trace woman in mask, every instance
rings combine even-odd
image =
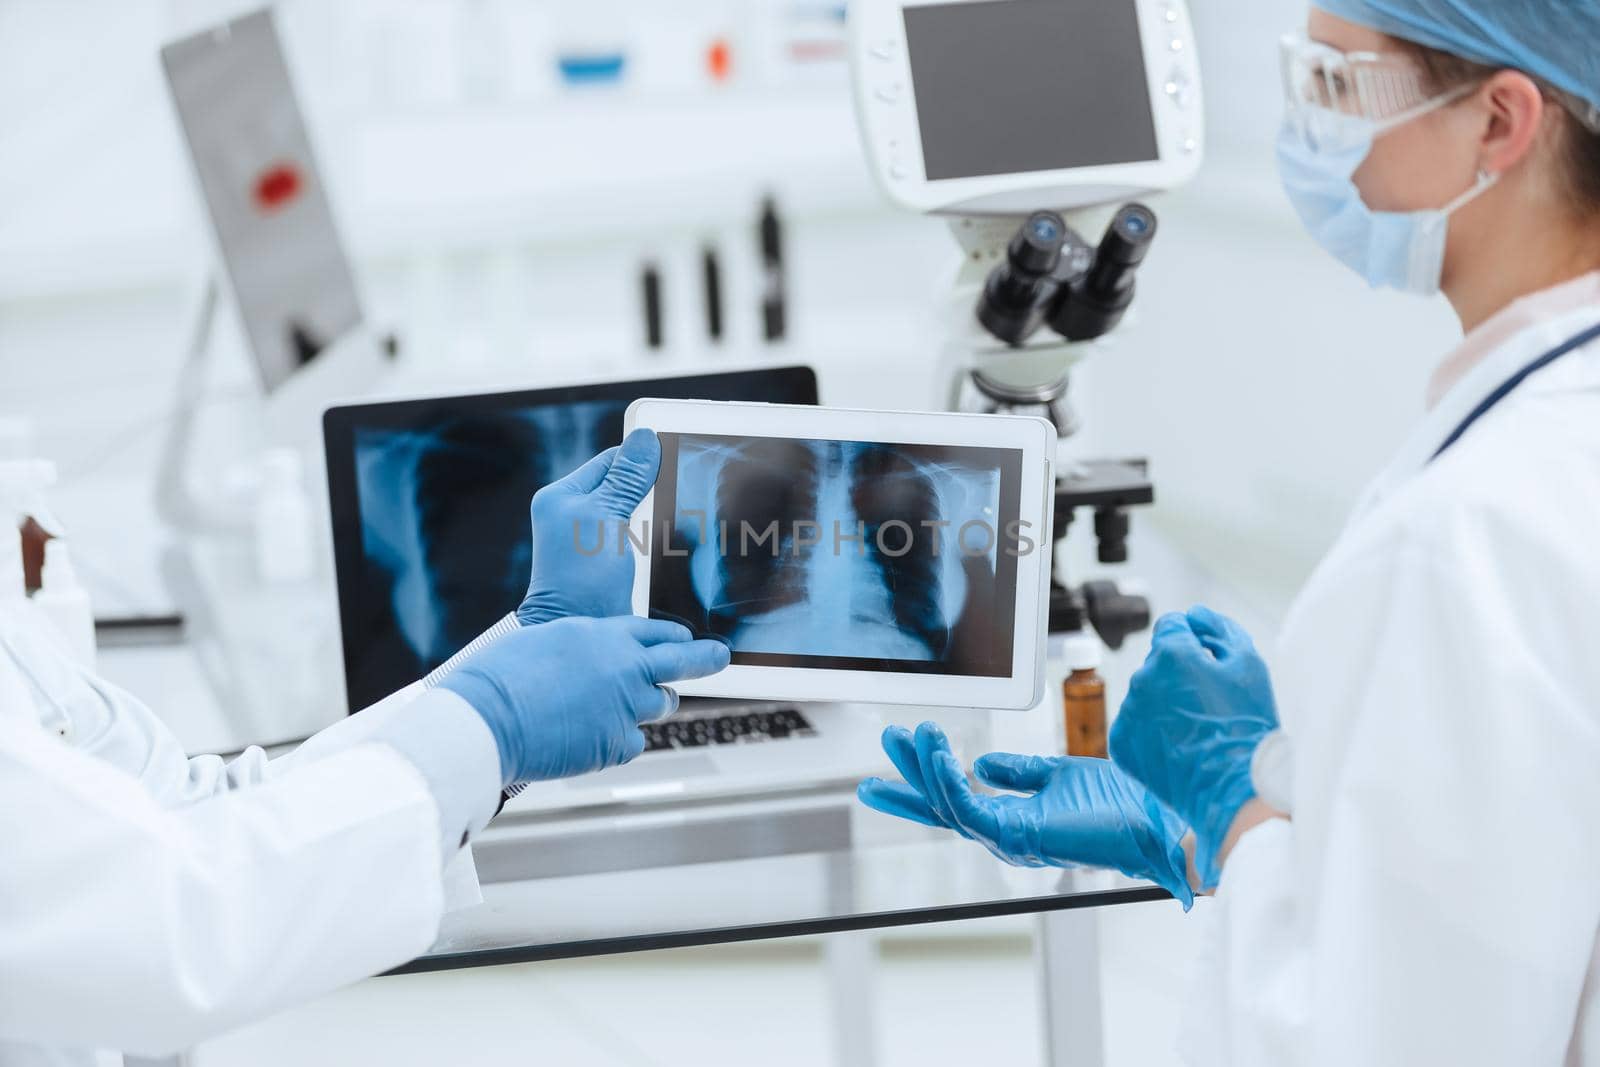
[[[936,727],[888,731],[884,742],[906,782],[864,782],[862,799],[883,811],[960,831],[1013,863],[1107,865],[1162,884],[1184,901],[1213,890],[1206,955],[1183,1044],[1188,1060],[1212,1065],[1600,1064],[1600,279],[1600,2],[1581,0],[1319,0],[1305,30],[1282,43],[1289,114],[1278,147],[1284,187],[1314,239],[1375,286],[1448,297],[1466,336],[1437,366],[1423,415],[1288,612],[1270,668],[1235,622],[1202,608],[1162,618],[1111,732],[1111,761],[990,755],[976,761],[975,776],[1004,795],[975,791]]]

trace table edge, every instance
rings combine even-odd
[[[833,917],[763,923],[535,945],[425,955],[382,973],[379,977],[671,949],[926,924],[1172,899],[1168,892],[1154,885],[922,908],[863,913]]]

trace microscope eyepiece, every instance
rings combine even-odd
[[[1039,212],[1029,217],[1007,245],[1007,264],[1011,273],[1019,279],[1033,281],[1052,272],[1059,261],[1065,236],[1065,222],[1057,215],[1050,212]]]
[[[1068,229],[1063,219],[1054,212],[1039,212],[1029,216],[1007,245],[1006,261],[991,272],[979,301],[977,315],[980,322],[991,334],[1010,345],[1021,345],[1040,325],[1047,307],[1059,288],[1059,281],[1054,277],[1068,236]]]
[[[1143,261],[1156,233],[1156,217],[1146,206],[1135,203],[1122,207],[1113,218],[1100,244],[1088,283],[1090,288],[1106,292],[1132,284],[1132,271]]]
[[[1115,328],[1133,299],[1135,275],[1157,232],[1156,214],[1142,204],[1130,203],[1119,209],[1112,219],[1096,251],[1093,264],[1082,278],[1071,283],[1061,294],[1050,316],[1050,326],[1069,341],[1082,341],[1101,336]]]
[[[1026,230],[1034,239],[1045,242],[1059,241],[1062,231],[1061,223],[1058,218],[1048,213],[1039,213],[1030,218],[1026,226]]]
[[[1053,271],[1059,259],[1064,238],[1065,224],[1059,216],[1048,212],[1039,212],[1030,217],[1013,238],[1008,247],[1008,260],[1013,269],[1033,274],[1047,274]]]

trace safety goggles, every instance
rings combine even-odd
[[[1386,131],[1467,94],[1472,87],[1462,87],[1441,96],[1429,95],[1425,74],[1411,58],[1397,53],[1343,52],[1307,38],[1303,32],[1286,34],[1279,43],[1288,120],[1313,144],[1341,140],[1356,126],[1370,137]]]

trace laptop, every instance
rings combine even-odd
[[[537,390],[365,403],[333,407],[323,419],[347,705],[355,713],[433,670],[521,601],[532,562],[527,509],[533,493],[622,439],[625,408],[640,396],[817,404],[817,379],[809,367],[791,366],[675,377],[607,382]],[[767,793],[856,780],[881,768],[876,713],[860,705],[686,699],[673,718],[644,726],[647,751],[631,764],[585,777],[531,786],[508,803],[507,811],[535,812],[643,800]]]

